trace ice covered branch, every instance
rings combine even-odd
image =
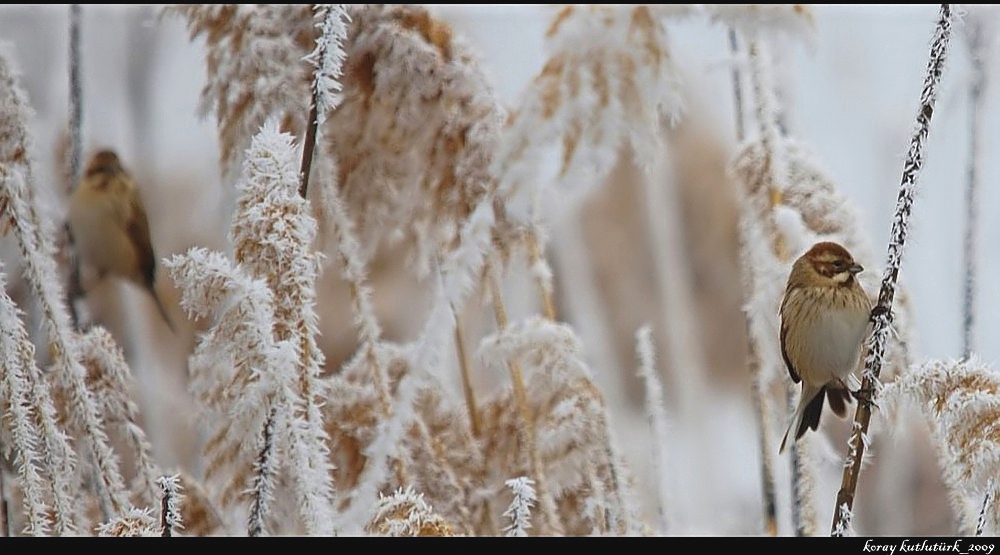
[[[315,16],[319,21],[317,27],[321,30],[316,41],[316,48],[306,59],[313,67],[314,74],[310,90],[311,96],[310,111],[306,126],[300,171],[301,179],[299,195],[306,199],[316,141],[317,130],[328,112],[334,109],[340,101],[339,93],[342,87],[339,81],[345,56],[343,46],[347,32],[345,21],[348,17],[344,5],[314,5]]]
[[[908,231],[917,178],[924,161],[924,151],[940,83],[952,30],[952,6],[942,3],[930,50],[929,60],[919,101],[915,130],[906,156],[890,234],[886,264],[876,305],[872,315],[874,323],[873,331],[868,341],[862,392],[872,399],[877,391],[892,320],[892,305],[903,251]],[[843,529],[843,519],[851,514],[865,449],[862,439],[867,433],[871,417],[871,403],[860,402],[854,419],[860,430],[851,437],[841,485],[835,507],[846,507],[846,511],[835,510],[831,534]]]

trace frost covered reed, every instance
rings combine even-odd
[[[866,347],[864,379],[861,392],[872,400],[880,387],[879,377],[885,361],[885,354],[893,316],[893,300],[909,225],[917,178],[924,161],[924,151],[951,36],[953,14],[951,4],[942,4],[930,47],[930,54],[919,102],[915,130],[910,142],[903,170],[890,236],[887,259],[873,316],[874,326]],[[859,429],[851,436],[841,485],[835,506],[846,510],[836,510],[831,530],[835,533],[846,528],[844,521],[852,518],[853,504],[866,445],[862,440],[867,434],[871,416],[871,403],[860,402],[854,421]]]
[[[0,230],[21,260],[0,265],[0,532],[11,535],[196,536],[222,535],[535,536],[622,536],[705,532],[687,518],[720,495],[714,483],[692,483],[690,489],[710,501],[683,499],[679,479],[707,435],[744,414],[725,397],[726,368],[742,368],[744,341],[758,426],[765,534],[816,535],[825,434],[812,435],[795,446],[790,487],[778,483],[774,428],[790,399],[778,341],[777,308],[790,262],[818,239],[840,241],[867,267],[876,269],[858,213],[789,125],[792,105],[775,91],[776,50],[787,43],[814,45],[818,29],[808,6],[564,6],[546,9],[539,69],[510,106],[503,105],[476,48],[430,6],[380,5],[185,5],[168,7],[205,51],[199,114],[212,119],[218,139],[223,208],[232,210],[228,232],[163,261],[194,331],[178,360],[198,429],[189,439],[190,453],[167,453],[177,473],[166,474],[142,413],[131,357],[102,326],[77,331],[64,297],[51,208],[43,205],[33,163],[27,97],[6,57],[0,59]],[[912,310],[897,277],[911,197],[937,89],[925,88],[902,189],[877,324],[867,364],[885,369],[887,401],[915,399],[931,419],[946,486],[965,533],[997,532],[992,376],[977,359],[916,365],[912,359]],[[746,337],[711,333],[701,325],[719,317],[703,297],[716,291],[693,262],[699,222],[686,221],[691,201],[676,126],[694,108],[672,27],[683,17],[697,25],[721,24],[730,31],[739,145],[721,164],[739,184],[738,200],[720,229],[740,231],[731,252],[711,254],[740,269]],[[80,157],[84,97],[79,89],[82,7],[70,9],[70,160]],[[594,239],[590,212],[633,201],[641,221],[639,235]],[[616,306],[612,283],[627,273],[653,289],[637,296],[649,307]],[[626,244],[643,258],[636,264],[599,260],[597,248]],[[853,533],[853,493],[835,507],[834,535]],[[717,368],[702,359],[726,340],[739,342],[739,352]],[[946,6],[928,70],[938,78],[947,35]],[[711,524],[753,534],[758,525],[713,512]],[[629,460],[622,441],[649,444],[650,461]],[[758,503],[733,487],[727,509]],[[867,420],[851,432],[852,447],[867,443]],[[23,297],[35,302],[38,326],[27,325]],[[11,288],[6,268],[23,269],[24,281]],[[970,352],[971,310],[966,310],[965,349]],[[660,316],[655,329],[629,318]],[[871,270],[860,277],[870,292],[877,286]]]
[[[951,506],[958,521],[960,534],[971,535],[988,524],[989,533],[996,533],[1000,520],[996,505],[988,502],[995,493],[995,478],[1000,458],[1000,396],[1000,376],[988,365],[974,357],[955,361],[929,360],[922,363],[884,388],[884,397],[899,411],[907,402],[917,406],[929,425]]]

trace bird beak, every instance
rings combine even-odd
[[[865,269],[859,264],[854,263],[848,270],[851,274],[856,274],[860,273]]]

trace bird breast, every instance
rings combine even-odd
[[[128,276],[134,273],[137,266],[137,257],[123,223],[127,217],[126,208],[113,195],[105,194],[100,191],[88,190],[81,188],[73,196],[70,203],[68,217],[73,236],[83,262],[94,267],[99,272]]]
[[[788,330],[789,337],[786,338],[786,348],[791,347],[789,355],[793,364],[802,378],[813,384],[824,384],[835,379],[842,379],[852,372],[858,364],[862,345],[868,322],[868,313],[858,307],[837,306],[839,307],[807,311],[807,317],[802,319],[802,325]]]

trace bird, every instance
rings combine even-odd
[[[801,393],[798,405],[791,418],[779,448],[779,454],[784,452],[789,435],[793,433],[796,442],[809,430],[817,430],[825,399],[829,401],[831,411],[843,418],[853,396],[860,398],[860,383],[854,372],[860,360],[863,342],[868,332],[872,309],[872,301],[856,277],[864,269],[841,244],[825,241],[816,243],[793,263],[780,306],[780,345],[782,358],[793,382],[801,384]]]
[[[150,293],[161,316],[173,332],[174,327],[155,288],[157,263],[151,241],[148,219],[135,182],[123,166],[116,152],[110,149],[102,149],[90,156],[81,180],[70,196],[67,222],[72,239],[78,250],[80,262],[95,268],[99,280],[109,275],[120,277],[135,283]]]

